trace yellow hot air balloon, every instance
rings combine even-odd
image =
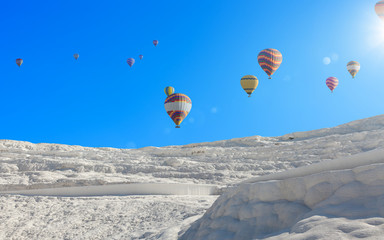
[[[173,94],[175,90],[174,89],[174,88],[170,86],[166,86],[168,87],[165,87],[164,91],[167,96],[169,96]]]
[[[251,95],[255,89],[256,89],[258,85],[258,81],[257,77],[256,77],[252,75],[247,75],[243,77],[242,77],[240,82],[242,87],[248,95],[248,97],[251,97]]]

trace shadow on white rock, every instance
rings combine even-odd
[[[338,219],[350,219],[351,225],[358,225],[362,236],[374,237],[384,234],[384,227],[366,227],[366,233],[364,219],[377,218],[384,223],[384,152],[380,150],[372,153],[360,154],[360,158],[350,157],[352,169],[340,169],[337,160],[345,163],[346,159],[336,160],[330,165],[336,166],[337,170],[333,170],[328,167],[316,167],[317,173],[311,172],[300,174],[300,169],[292,170],[293,174],[286,174],[281,180],[272,180],[258,181],[254,179],[252,183],[244,183],[224,193],[213,205],[202,218],[197,221],[181,236],[181,240],[220,239],[235,239],[240,240],[265,238],[274,239],[286,239],[286,235],[292,239],[296,239],[296,234],[301,234],[303,223],[322,215],[325,219],[320,224],[325,224],[331,229],[336,226],[348,229],[349,225],[330,224]],[[329,233],[332,239],[351,239],[357,237],[356,233],[335,229]],[[304,239],[316,237],[325,239],[325,235],[315,229],[308,232]],[[273,174],[267,179],[273,179]]]

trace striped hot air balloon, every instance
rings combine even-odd
[[[135,62],[134,58],[128,58],[127,61],[128,64],[131,68]]]
[[[143,58],[143,55],[139,55],[140,60],[144,59]]]
[[[16,64],[20,67],[22,65],[23,61],[23,59],[19,58],[17,59],[16,60]]]
[[[169,96],[173,94],[174,92],[174,88],[170,86],[166,86],[168,87],[165,87],[164,91],[167,96]]]
[[[279,67],[282,61],[282,55],[278,50],[270,48],[261,51],[258,56],[258,62],[262,69],[266,72],[270,79],[273,74]]]
[[[384,0],[377,2],[375,6],[375,11],[379,18],[384,21]]]
[[[168,114],[174,122],[176,124],[176,128],[180,128],[180,125],[182,121],[183,121],[190,111],[192,106],[192,102],[190,98],[186,95],[184,94],[176,93],[167,97],[164,103],[165,108]]]
[[[242,87],[248,95],[248,97],[251,97],[251,95],[255,89],[256,89],[258,85],[258,81],[257,77],[256,77],[252,75],[247,75],[243,77],[242,76],[240,83]]]
[[[359,62],[355,61],[350,61],[349,63],[348,61],[347,68],[347,69],[352,76],[352,78],[354,78],[356,74],[357,74],[360,69],[360,65]]]
[[[155,47],[157,46],[159,41],[157,40],[153,40],[153,43]]]
[[[339,82],[337,78],[335,77],[329,77],[328,79],[327,77],[326,84],[331,91],[332,93],[333,91],[337,86]]]
[[[75,59],[76,61],[79,57],[79,55],[80,54],[76,53],[73,55]]]

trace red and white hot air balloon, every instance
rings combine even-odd
[[[337,78],[335,77],[329,77],[328,79],[327,77],[326,84],[331,91],[332,93],[334,90],[337,86],[339,82]]]
[[[187,95],[178,93],[174,93],[174,94],[169,95],[166,99],[164,103],[165,108],[168,114],[174,122],[176,124],[176,128],[180,128],[181,123],[189,113],[191,109],[192,105],[192,101],[191,100]]]
[[[384,21],[384,0],[380,0],[382,1],[377,2],[375,6],[375,11],[379,18]]]
[[[20,67],[22,65],[23,61],[23,59],[19,58],[17,59],[16,60],[16,64]]]

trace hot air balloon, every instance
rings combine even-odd
[[[243,77],[242,77],[240,82],[242,87],[248,95],[248,97],[251,97],[251,95],[255,89],[256,89],[258,85],[258,81],[257,77],[256,77],[252,75],[247,75]]]
[[[79,57],[79,55],[80,54],[76,53],[73,55],[75,59],[76,61]]]
[[[375,11],[379,18],[384,21],[384,0],[377,2],[375,6]]]
[[[153,40],[153,43],[155,47],[157,46],[159,41],[157,40]]]
[[[279,67],[282,61],[282,55],[278,50],[270,48],[261,51],[258,56],[258,62],[262,69],[266,72],[270,79],[273,74]]]
[[[328,79],[327,77],[326,84],[331,91],[332,93],[333,91],[337,86],[339,82],[337,78],[335,77],[329,77]]]
[[[128,58],[127,61],[128,64],[131,68],[135,62],[134,58]]]
[[[347,68],[347,69],[352,76],[352,78],[354,78],[356,74],[357,74],[360,69],[360,64],[356,61],[350,61],[349,63],[348,61]]]
[[[16,60],[16,64],[20,67],[22,65],[23,61],[23,59],[19,58],[17,59]]]
[[[168,87],[165,87],[164,91],[167,96],[169,96],[173,94],[174,92],[174,88],[170,86],[166,86]]]
[[[139,55],[140,60],[144,59],[143,58],[143,55]]]
[[[181,123],[185,118],[187,116],[191,109],[192,105],[191,99],[186,95],[185,94],[175,93],[176,94],[169,95],[166,99],[164,103],[165,108],[168,114],[174,122],[176,124],[176,128],[180,128]]]

